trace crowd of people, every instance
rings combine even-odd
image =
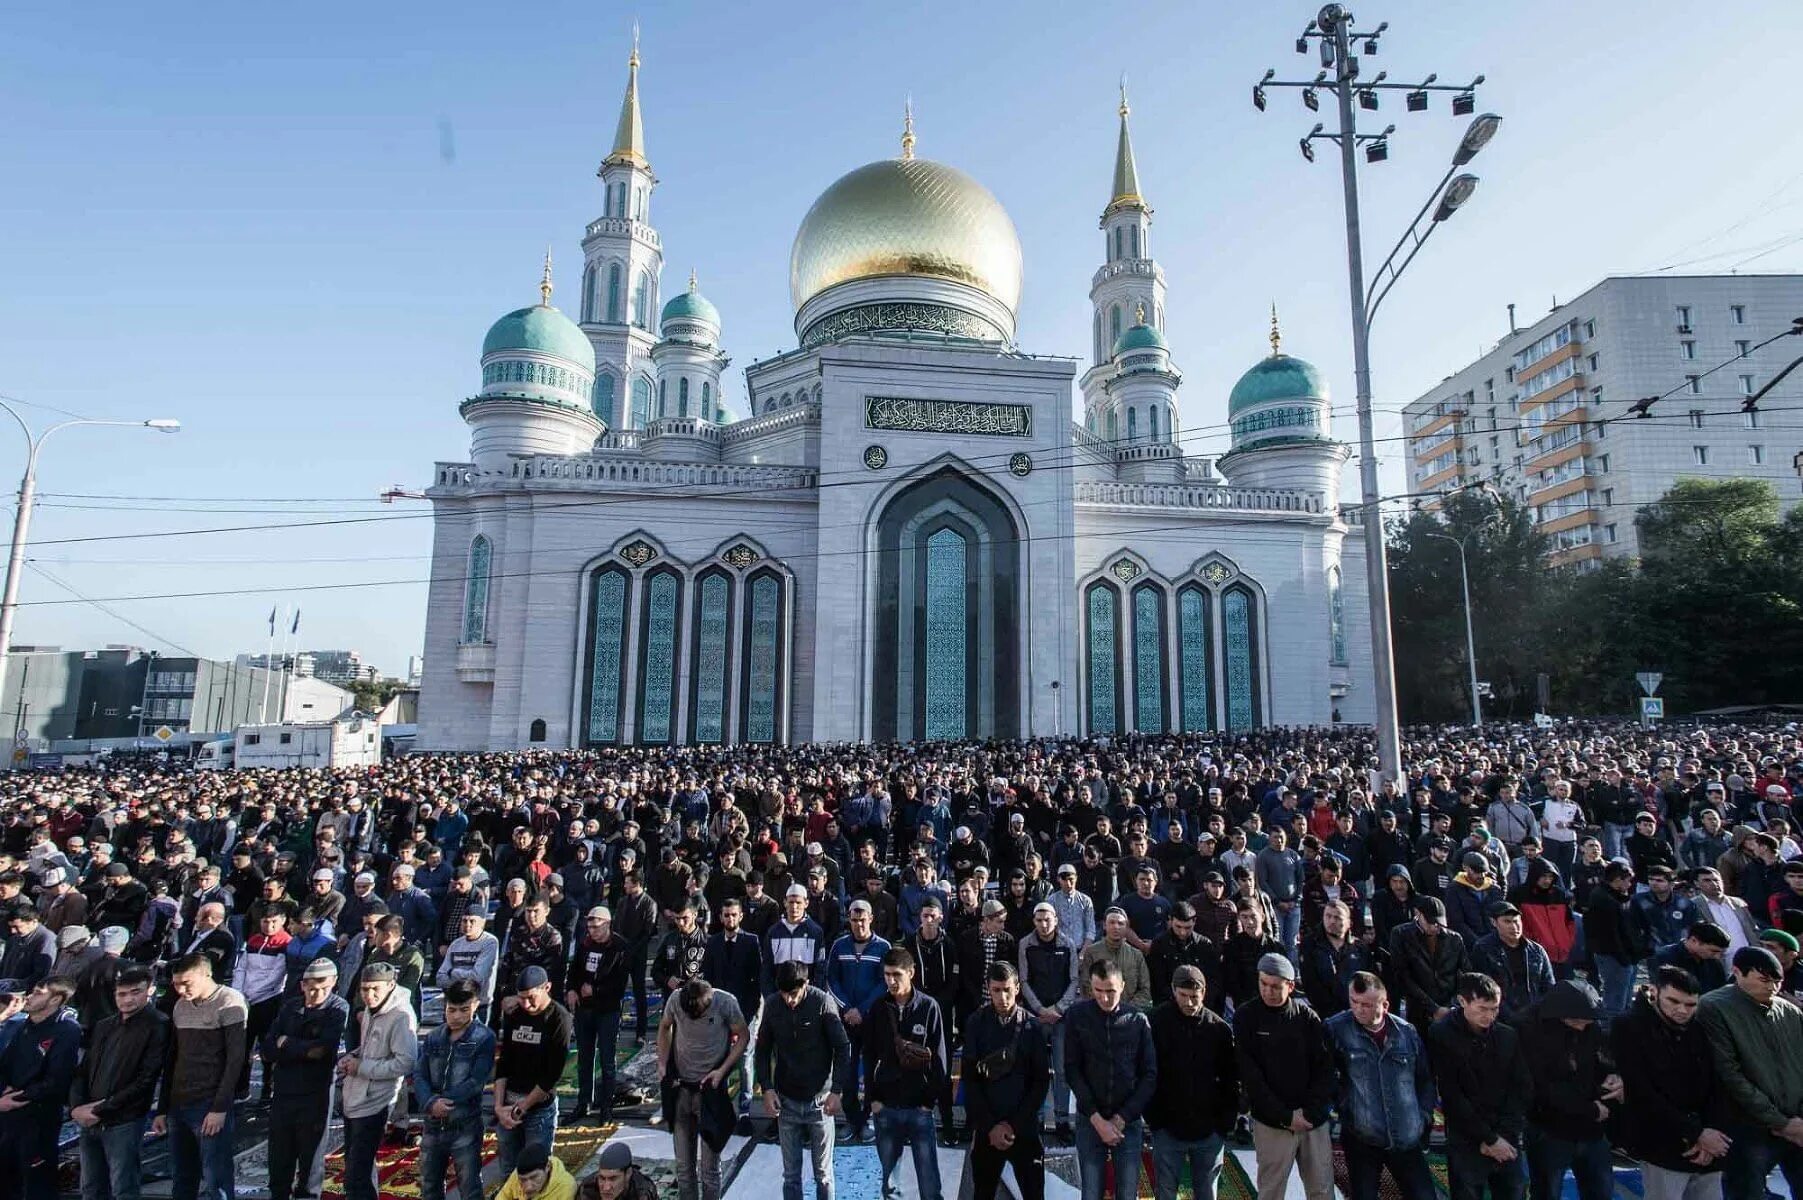
[[[330,1129],[341,1121],[344,1196],[375,1200],[382,1147],[417,1136],[422,1199],[648,1200],[657,1190],[617,1139],[581,1181],[555,1153],[560,1125],[615,1120],[649,1098],[672,1138],[679,1200],[718,1200],[728,1139],[773,1133],[781,1145],[786,1200],[800,1200],[804,1167],[830,1199],[835,1144],[874,1140],[886,1200],[898,1197],[904,1152],[924,1200],[940,1200],[939,1147],[964,1145],[976,1197],[989,1200],[1007,1168],[1022,1200],[1043,1196],[1048,1144],[1071,1146],[1084,1200],[1136,1195],[1147,1148],[1156,1195],[1174,1198],[1184,1174],[1212,1200],[1228,1144],[1252,1147],[1260,1200],[1278,1200],[1297,1175],[1310,1200],[1332,1197],[1337,1140],[1351,1200],[1376,1200],[1385,1173],[1404,1200],[1432,1200],[1429,1143],[1444,1157],[1454,1198],[1556,1200],[1570,1174],[1582,1200],[1609,1200],[1617,1158],[1638,1162],[1648,1200],[1763,1200],[1771,1171],[1803,1185],[1803,856],[1794,833],[1803,792],[1803,743],[1792,729],[1568,727],[1416,731],[1405,744],[1405,780],[1379,779],[1368,731],[1302,730],[1089,741],[646,749],[402,758],[365,771],[210,772],[145,760],[0,778],[0,1195],[51,1200],[66,1117],[77,1127],[83,1200],[139,1200],[146,1133],[168,1138],[175,1200],[232,1200],[238,1122],[266,1109],[272,1200],[321,1196]],[[655,1055],[658,1095],[621,1095],[620,1047]],[[573,1054],[574,1103],[558,1094]]]

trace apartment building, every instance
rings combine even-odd
[[[1803,353],[1803,337],[1782,336],[1803,313],[1803,274],[1609,277],[1530,324],[1513,329],[1491,350],[1403,408],[1409,487],[1432,510],[1448,492],[1483,481],[1532,508],[1539,528],[1554,541],[1556,565],[1580,564],[1637,552],[1634,514],[1683,478],[1757,477],[1771,482],[1788,508],[1803,498],[1796,457],[1803,448],[1803,367],[1779,384],[1749,412],[1745,401]],[[1659,395],[1646,418],[1630,415],[1636,400]]]

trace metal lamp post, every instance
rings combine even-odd
[[[1470,534],[1459,537],[1429,532],[1426,536],[1450,542],[1458,548],[1459,556],[1468,660],[1470,697],[1473,727],[1482,727],[1483,721],[1475,649],[1472,608],[1469,589],[1469,581],[1465,540]]]
[[[19,488],[11,544],[3,591],[0,595],[0,686],[3,686],[13,633],[18,593],[35,494],[37,458],[44,442],[57,431],[76,426],[122,426],[141,427],[169,433],[180,431],[180,422],[174,419],[124,420],[77,418],[58,422],[35,434],[27,422],[11,404],[0,400],[0,407],[18,423],[28,442],[28,451],[24,471]]]
[[[1452,165],[1377,272],[1372,290],[1367,290],[1364,274],[1356,156],[1362,145],[1369,163],[1387,161],[1391,125],[1379,133],[1358,133],[1357,108],[1377,109],[1381,91],[1404,91],[1409,112],[1425,111],[1431,92],[1451,92],[1454,115],[1472,114],[1481,74],[1466,85],[1437,84],[1435,74],[1418,84],[1385,82],[1387,71],[1362,81],[1352,45],[1358,43],[1366,55],[1375,54],[1387,22],[1370,31],[1354,32],[1352,14],[1340,3],[1328,3],[1295,42],[1298,53],[1309,53],[1310,41],[1317,43],[1323,69],[1313,80],[1277,81],[1272,69],[1253,87],[1253,104],[1263,111],[1269,88],[1297,88],[1310,111],[1319,110],[1319,90],[1330,90],[1337,100],[1339,131],[1330,133],[1319,123],[1299,142],[1304,158],[1313,162],[1315,140],[1334,140],[1340,149],[1353,341],[1361,490],[1375,701],[1374,719],[1380,772],[1388,779],[1402,779],[1400,732],[1395,686],[1390,602],[1375,443],[1368,333],[1375,310],[1435,228],[1460,208],[1477,186],[1476,176],[1454,174],[1477,154],[1495,133],[1501,118],[1488,113],[1473,120],[1454,155]],[[1432,209],[1427,231],[1417,232]]]

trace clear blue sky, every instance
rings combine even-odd
[[[731,397],[742,405],[742,366],[793,345],[785,274],[793,230],[815,195],[846,169],[895,151],[902,96],[913,94],[922,154],[970,170],[1004,201],[1027,254],[1020,342],[1034,352],[1083,355],[1114,139],[1116,77],[1128,72],[1141,181],[1156,211],[1154,245],[1170,282],[1169,323],[1188,429],[1220,426],[1232,380],[1265,350],[1266,306],[1278,302],[1289,349],[1326,369],[1353,437],[1340,197],[1332,163],[1303,164],[1295,142],[1314,120],[1289,93],[1255,113],[1248,87],[1266,68],[1313,73],[1290,45],[1315,5],[1148,3],[1116,8],[1010,0],[968,5],[669,4],[133,5],[17,7],[1,52],[0,395],[92,417],[180,417],[180,436],[105,429],[61,432],[44,453],[32,557],[43,571],[113,611],[78,602],[45,574],[26,574],[17,640],[80,647],[120,641],[220,655],[261,648],[271,603],[300,603],[305,645],[354,648],[392,672],[420,647],[430,525],[423,504],[372,504],[386,485],[424,486],[434,459],[462,460],[468,443],[455,406],[475,388],[481,334],[500,312],[533,300],[543,246],[553,243],[569,302],[583,224],[600,209],[594,170],[612,138],[633,17],[643,22],[643,102],[669,292],[694,268],[723,314]],[[1392,22],[1375,67],[1401,78],[1489,76],[1479,106],[1505,114],[1504,131],[1476,164],[1484,185],[1389,300],[1373,342],[1381,438],[1398,432],[1394,409],[1501,336],[1511,300],[1527,321],[1611,272],[1803,268],[1803,176],[1794,126],[1796,2],[1743,0],[1701,11],[1673,4],[1519,2],[1505,6],[1395,0],[1358,14]],[[1432,114],[1378,113],[1400,125],[1388,163],[1364,170],[1368,255],[1379,258],[1436,178],[1463,125],[1440,104]],[[117,535],[366,515],[376,522],[178,538]],[[0,428],[0,483],[17,478],[23,440]],[[1401,490],[1398,446],[1383,444],[1388,490]],[[211,590],[251,595],[137,599]]]

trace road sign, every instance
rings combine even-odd
[[[1663,677],[1660,672],[1638,672],[1636,678],[1645,695],[1651,697],[1657,692]]]
[[[1648,696],[1642,698],[1640,702],[1640,712],[1643,723],[1651,724],[1663,718],[1663,698]]]
[[[175,731],[166,725],[158,727],[151,735],[160,742],[167,743],[175,736]]]

